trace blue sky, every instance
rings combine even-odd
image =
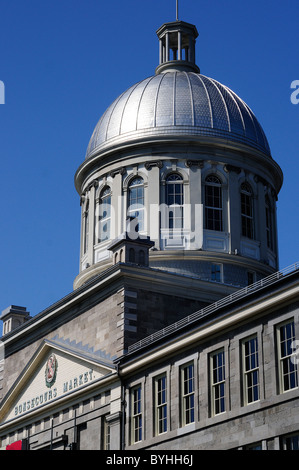
[[[175,0],[116,0],[108,2],[101,0],[0,0],[0,79],[5,85],[5,104],[0,106],[1,204],[1,227],[0,312],[11,304],[26,306],[33,316],[72,291],[73,281],[79,270],[80,213],[79,196],[74,189],[74,173],[84,158],[89,139],[98,120],[110,103],[129,86],[153,74],[158,63],[158,42],[155,31],[165,22],[175,20]],[[291,103],[291,82],[299,79],[298,54],[299,32],[299,0],[254,0],[247,2],[236,0],[180,0],[179,18],[196,25],[199,32],[196,57],[202,73],[219,81],[234,90],[253,110],[266,132],[273,156],[284,172],[284,185],[278,199],[278,219],[280,254],[280,266],[285,267],[299,260],[298,237],[299,222],[298,207],[298,171],[299,106]]]

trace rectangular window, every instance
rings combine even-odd
[[[299,450],[299,434],[293,434],[295,435],[288,436],[283,438],[283,449],[286,450]]]
[[[278,335],[277,341],[278,347],[279,374],[280,384],[280,391],[281,393],[298,387],[298,376],[296,352],[296,348],[294,347],[295,341],[295,328],[294,321],[290,321],[280,326],[277,331]]]
[[[225,412],[225,359],[224,350],[220,350],[212,355],[210,364],[211,370],[211,395],[212,411],[212,415],[216,415]]]
[[[222,193],[221,182],[218,177],[211,175],[206,178],[205,184],[205,229],[212,230],[221,231],[223,230],[222,211]]]
[[[263,450],[262,448],[262,444],[261,442],[257,442],[259,443],[250,444],[245,447],[245,450]]]
[[[87,202],[86,209],[84,213],[84,219],[83,217],[84,223],[84,237],[83,250],[84,254],[87,253],[88,249],[89,233],[89,205],[87,200]]]
[[[184,191],[183,184],[181,176],[176,174],[172,174],[167,178],[166,185],[166,202],[168,207],[169,213],[169,229],[183,229],[184,212],[183,214],[184,200]]]
[[[221,265],[216,264],[212,264],[211,269],[211,280],[217,282],[221,282]]]
[[[167,432],[167,378],[165,374],[161,376],[156,378],[154,383],[155,389],[155,431],[156,435],[158,435]]]
[[[244,394],[244,403],[245,405],[256,401],[260,399],[259,374],[258,342],[256,336],[243,341],[243,372]]]
[[[242,230],[242,235],[251,239],[253,239],[253,222],[252,201],[251,197],[247,194],[242,193],[241,196],[241,208]]]
[[[185,426],[193,422],[194,422],[195,416],[194,403],[195,405],[194,374],[194,364],[192,363],[185,366],[182,366],[180,371],[181,379],[181,425]]]
[[[254,284],[256,281],[256,273],[251,271],[248,271],[247,274],[247,284],[248,286]]]
[[[141,384],[132,389],[131,398],[131,427],[132,443],[136,443],[142,441],[142,401],[141,397],[142,391]]]
[[[105,416],[103,419],[102,426],[102,446],[103,450],[110,450],[110,424],[107,420]]]

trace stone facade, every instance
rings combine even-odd
[[[267,309],[257,316],[253,313],[248,320],[232,329],[228,328],[197,341],[190,348],[181,346],[171,355],[162,354],[143,372],[136,372],[126,382],[127,396],[126,403],[131,404],[131,390],[139,384],[142,388],[143,403],[142,407],[143,427],[143,437],[140,442],[132,443],[131,421],[127,420],[127,444],[129,449],[172,450],[206,450],[245,449],[249,446],[259,445],[264,449],[282,449],[284,437],[293,433],[298,434],[299,410],[298,384],[288,391],[282,392],[279,383],[279,367],[277,336],[277,328],[286,322],[293,321],[297,338],[299,333],[299,302],[294,300],[288,305],[274,308],[271,312]],[[256,335],[259,346],[259,399],[249,404],[244,402],[244,380],[242,342]],[[213,414],[212,405],[210,355],[224,348],[226,373],[225,382],[225,411],[217,415]],[[194,364],[194,418],[189,425],[182,425],[182,386],[180,370],[183,366],[190,363]],[[166,373],[167,381],[167,431],[157,435],[155,427],[154,379]],[[164,338],[164,343],[169,344],[170,339]]]

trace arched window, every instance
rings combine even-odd
[[[266,227],[267,246],[272,250],[273,250],[273,234],[272,225],[273,223],[271,205],[270,200],[268,195],[266,195],[265,198],[265,209]]]
[[[130,248],[129,251],[129,262],[135,263],[135,252],[134,248]]]
[[[168,207],[169,218],[168,219],[169,225],[168,229],[179,229],[183,228],[183,216],[184,218],[183,209],[184,202],[183,183],[183,179],[180,174],[173,173],[167,177],[166,182],[166,203]]]
[[[208,175],[205,180],[205,229],[211,230],[222,231],[223,229],[222,201],[222,191],[221,180],[215,175]]]
[[[251,186],[246,182],[241,184],[241,222],[242,236],[249,237],[247,238],[254,239],[254,230],[253,207],[253,192]]]
[[[144,230],[144,182],[142,177],[138,176],[131,180],[128,190],[128,211],[127,216],[133,219],[136,219],[133,224],[136,232]]]
[[[99,202],[99,242],[102,242],[106,240],[110,239],[111,219],[111,189],[107,185],[101,192]]]
[[[138,262],[140,265],[144,265],[145,263],[145,252],[143,250],[139,250],[138,257]]]
[[[83,250],[84,254],[87,253],[88,248],[89,230],[89,200],[87,200],[84,215],[84,233],[83,238],[84,236]]]

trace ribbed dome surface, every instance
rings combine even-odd
[[[262,128],[250,108],[233,92],[228,88],[215,80],[193,72],[168,71],[148,78],[132,86],[121,95],[110,105],[97,124],[89,143],[86,155],[87,159],[98,151],[147,138],[178,136],[195,137],[205,136],[219,138],[248,145],[263,152],[270,157],[270,148]]]

